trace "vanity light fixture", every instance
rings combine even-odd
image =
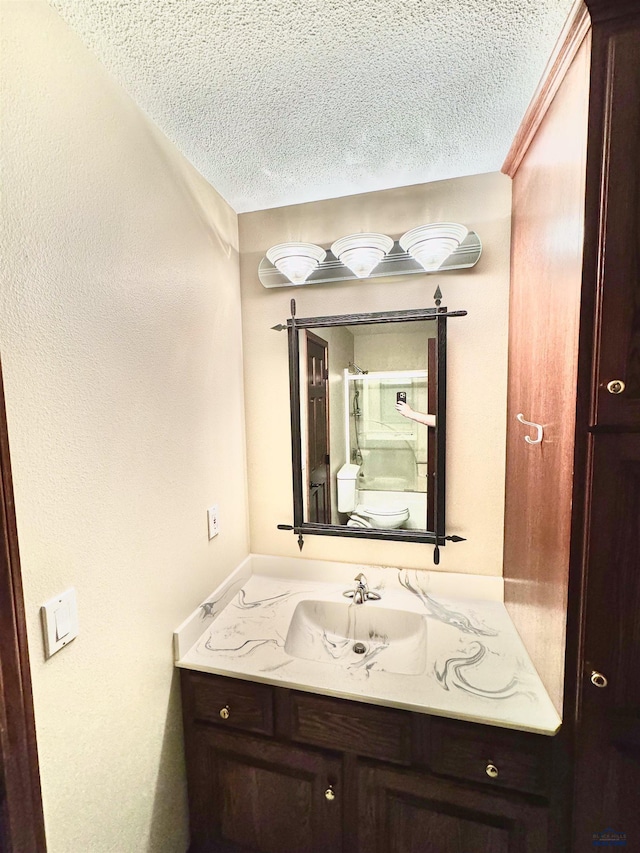
[[[464,225],[446,222],[419,226],[407,231],[397,241],[385,234],[368,232],[346,236],[335,240],[329,250],[307,242],[287,242],[271,247],[259,264],[258,277],[265,288],[321,284],[431,273],[468,269],[475,266],[482,254],[482,244],[477,234]]]
[[[339,239],[332,244],[331,251],[342,264],[347,267],[359,278],[367,278],[388,252],[393,248],[394,242],[390,237],[379,233],[362,233],[348,236]]]
[[[300,242],[288,242],[271,247],[266,254],[267,259],[293,284],[303,284],[317,267],[326,257],[326,251],[315,244]]]
[[[399,240],[400,246],[428,272],[438,270],[442,264],[458,247],[468,234],[468,230],[465,226],[455,223],[438,223],[414,228],[402,235]]]

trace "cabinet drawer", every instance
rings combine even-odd
[[[368,757],[408,764],[411,760],[411,716],[408,712],[371,705],[364,705],[344,700],[310,694],[291,692],[290,699],[291,736],[293,740]]]
[[[432,719],[430,768],[435,772],[462,779],[544,796],[548,793],[548,780],[551,757],[552,739],[545,736],[449,721]]]
[[[223,726],[269,735],[273,734],[273,689],[266,685],[219,676],[195,673],[183,670],[182,679],[182,686],[187,712],[193,720],[208,722]]]

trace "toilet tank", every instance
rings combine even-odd
[[[358,475],[360,471],[360,466],[355,464],[345,464],[337,471],[337,488],[338,512],[351,512],[355,509],[356,503],[356,484]]]

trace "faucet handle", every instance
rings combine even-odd
[[[369,585],[368,584],[367,580],[363,573],[360,573],[353,579],[357,582],[365,586]]]

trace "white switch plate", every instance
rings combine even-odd
[[[50,657],[66,645],[78,635],[78,620],[76,594],[75,588],[71,588],[46,602],[41,608],[41,614],[46,658]]]
[[[218,505],[214,505],[207,510],[208,526],[208,536],[209,540],[213,539],[219,532],[219,510]]]

